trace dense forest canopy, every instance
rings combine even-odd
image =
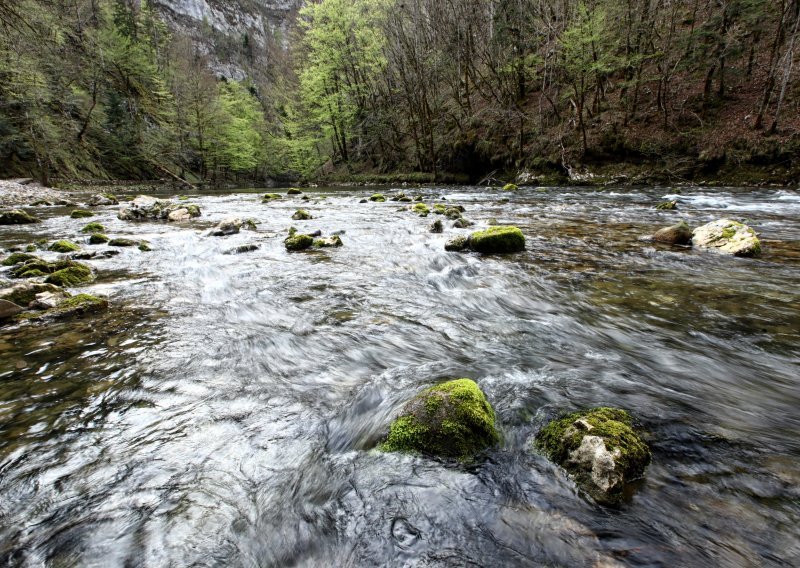
[[[394,172],[459,173],[477,179],[494,170],[560,171],[571,166],[659,162],[671,168],[685,162],[699,169],[728,164],[762,164],[790,171],[797,167],[800,91],[795,53],[800,47],[800,0],[325,0],[307,3],[298,15],[293,35],[278,45],[254,46],[246,33],[232,49],[247,53],[249,79],[237,81],[211,73],[207,55],[191,39],[169,29],[148,0],[0,0],[0,175],[32,174],[42,178],[144,178],[177,176],[192,180],[262,180],[267,177]]]

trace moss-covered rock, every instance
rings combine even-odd
[[[332,235],[334,236],[318,238],[314,239],[313,244],[314,247],[322,248],[327,247],[340,247],[344,245],[339,235]]]
[[[59,240],[52,243],[47,249],[53,252],[63,253],[74,252],[80,250],[80,247],[76,244],[70,241],[66,240]]]
[[[437,219],[432,223],[430,224],[428,228],[429,232],[434,233],[442,233],[443,231],[443,224],[441,220]]]
[[[377,193],[372,195],[369,199],[369,201],[378,202],[385,202],[386,200],[385,196],[383,194]]]
[[[455,220],[453,224],[453,228],[467,228],[474,225],[473,222],[463,217],[460,217]]]
[[[424,197],[421,195],[416,195],[413,200],[416,202],[420,202],[424,201]]]
[[[403,195],[399,197],[398,196],[397,201],[402,202],[406,202],[406,203],[414,201],[412,199],[412,198],[406,195]]]
[[[140,195],[135,198],[128,204],[120,209],[118,213],[118,219],[130,221],[153,220],[184,221],[192,218],[201,216],[201,211],[199,206],[195,204],[188,204],[175,202],[168,200],[157,199],[151,196]]]
[[[127,238],[115,238],[108,241],[108,246],[121,247],[132,247],[136,246],[140,243],[135,240]]]
[[[412,211],[416,213],[420,216],[427,216],[430,212],[430,210],[426,204],[422,203],[417,203],[412,207]]]
[[[105,227],[101,224],[97,222],[91,222],[84,226],[81,230],[82,233],[92,234],[95,233],[102,233],[105,231]]]
[[[117,197],[110,193],[103,193],[94,195],[89,199],[88,204],[90,206],[99,206],[118,205],[119,201]]]
[[[106,299],[97,297],[89,294],[78,294],[62,300],[54,307],[41,312],[29,312],[19,315],[18,319],[33,320],[62,319],[77,317],[98,312],[107,309],[109,305]]]
[[[3,260],[1,264],[4,266],[12,266],[26,262],[32,260],[38,260],[37,256],[27,253],[16,252],[12,254]]]
[[[89,244],[93,245],[97,245],[104,244],[110,241],[110,239],[107,235],[100,233],[94,233],[89,238]]]
[[[287,192],[287,195],[299,195],[303,193],[300,189],[296,188],[289,188]]]
[[[308,249],[313,245],[315,239],[311,236],[306,234],[302,234],[294,232],[284,240],[285,247],[287,251],[296,251]]]
[[[17,209],[15,210],[5,211],[0,213],[0,225],[32,224],[41,222],[41,219],[33,216],[22,210]]]
[[[392,423],[387,437],[380,447],[384,451],[394,451],[420,453],[429,455],[467,460],[498,443],[499,436],[495,426],[495,414],[484,394],[474,381],[465,378],[450,381],[428,388],[406,404],[400,414]]]
[[[74,219],[86,218],[94,216],[93,212],[86,210],[76,209],[71,212],[70,217]]]
[[[269,193],[264,195],[263,194],[262,199],[261,198],[262,203],[269,203],[273,201],[279,200],[283,197],[281,195],[274,193]]]
[[[692,230],[686,222],[682,220],[678,223],[669,227],[666,227],[659,230],[653,235],[653,240],[664,243],[673,244],[685,245],[690,243],[692,238]]]
[[[549,423],[536,436],[535,445],[553,461],[568,471],[582,488],[600,502],[611,503],[618,501],[627,483],[643,476],[646,466],[651,462],[651,454],[647,445],[632,428],[632,421],[627,412],[619,409],[601,407],[590,410],[573,413]]]
[[[469,247],[469,237],[466,235],[457,235],[447,240],[444,246],[446,251],[463,251]]]
[[[519,189],[517,185],[513,183],[508,183],[502,187],[503,191],[515,191]]]
[[[69,265],[52,273],[45,279],[45,283],[48,283],[63,287],[76,287],[90,282],[94,279],[94,275],[91,269],[87,266],[77,262],[69,261]]]
[[[140,241],[137,247],[139,251],[144,252],[151,252],[152,248],[150,246],[149,242],[145,241]]]
[[[721,219],[696,228],[692,235],[692,244],[696,247],[730,255],[745,257],[754,257],[761,254],[761,244],[754,230],[745,224],[728,219]]]
[[[457,219],[462,216],[462,212],[459,208],[455,207],[447,207],[444,213],[445,217],[452,219]]]
[[[677,203],[676,199],[671,201],[667,201],[656,204],[655,209],[660,210],[677,210]]]
[[[8,288],[0,289],[0,299],[8,301],[18,305],[24,308],[28,307],[36,298],[37,295],[44,293],[58,293],[62,290],[55,285],[36,282],[24,282]]]
[[[308,220],[313,219],[312,215],[307,211],[303,209],[298,209],[292,216],[292,220]]]
[[[433,209],[433,213],[437,214],[438,215],[444,215],[446,211],[447,207],[443,204],[438,203],[440,204],[434,204]]]
[[[499,253],[510,253],[523,251],[525,248],[525,238],[521,230],[516,227],[510,226],[493,226],[483,231],[477,231],[471,234],[469,238],[469,247],[473,250],[486,254]]]

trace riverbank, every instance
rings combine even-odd
[[[33,203],[41,200],[53,202],[66,201],[74,201],[74,196],[73,192],[43,186],[31,180],[23,179],[0,180],[0,207],[10,207],[29,206]]]

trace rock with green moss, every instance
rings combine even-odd
[[[283,197],[282,196],[276,193],[269,193],[264,195],[263,194],[262,199],[261,198],[262,203],[269,203],[273,201],[279,200]]]
[[[399,197],[398,196],[397,201],[402,202],[406,202],[406,203],[414,201],[412,199],[412,198],[406,195],[403,195]]]
[[[444,215],[447,209],[447,207],[443,204],[434,204],[433,209],[433,213],[437,214],[438,215]]]
[[[745,224],[728,219],[721,219],[696,228],[692,234],[692,245],[699,248],[711,250],[719,253],[744,257],[754,257],[761,254],[761,244],[754,230]]]
[[[521,230],[516,227],[510,226],[492,226],[485,230],[473,232],[469,237],[469,247],[473,250],[484,254],[511,253],[523,251],[525,248],[525,238]]]
[[[380,447],[383,451],[417,453],[466,461],[472,459],[479,453],[497,444],[500,438],[495,427],[495,414],[484,394],[473,380],[464,378],[450,381],[428,388],[406,404],[399,415],[392,423],[387,437]]]
[[[474,225],[473,222],[463,217],[460,217],[455,220],[453,224],[453,228],[467,228]]]
[[[61,300],[53,307],[41,312],[30,312],[20,315],[18,319],[33,320],[62,319],[77,317],[102,311],[107,309],[109,305],[108,300],[88,294],[78,294]]]
[[[38,257],[32,254],[26,253],[15,252],[3,260],[1,264],[4,266],[12,266],[26,262],[32,260],[39,260]]]
[[[323,237],[314,239],[313,244],[314,247],[322,248],[329,247],[340,247],[344,245],[341,239],[338,235],[334,235],[329,237]]]
[[[296,188],[289,188],[287,192],[287,195],[299,195],[303,193],[300,189]]]
[[[213,229],[209,232],[209,236],[218,236],[216,237],[226,236],[239,233],[244,223],[241,219],[232,217],[223,220]]]
[[[110,241],[110,239],[107,235],[100,233],[94,233],[89,238],[89,244],[93,245],[97,245],[104,244]]]
[[[376,202],[385,202],[386,200],[385,196],[383,194],[377,193],[370,196],[369,201]]]
[[[45,283],[48,283],[63,287],[77,287],[89,283],[94,280],[94,275],[91,268],[83,264],[69,260],[69,265],[52,273],[45,279]]]
[[[515,191],[519,189],[517,185],[513,183],[508,183],[502,187],[503,191]]]
[[[121,247],[132,247],[136,246],[140,243],[134,239],[124,238],[115,238],[108,241],[108,246]]]
[[[616,503],[622,496],[623,490],[628,482],[642,477],[651,459],[651,453],[647,445],[632,428],[632,421],[627,412],[619,409],[602,407],[574,413],[548,423],[536,436],[535,445],[552,460],[570,473],[578,485],[598,501],[604,503]]]
[[[11,302],[20,306],[26,308],[41,294],[63,294],[64,292],[58,287],[54,285],[36,282],[23,282],[7,288],[0,289],[0,299]]]
[[[76,209],[71,212],[70,217],[74,219],[86,218],[94,216],[93,212],[86,210]]]
[[[95,233],[102,233],[105,231],[105,227],[101,224],[97,222],[91,222],[84,226],[81,230],[82,233],[92,234]]]
[[[677,210],[677,200],[671,200],[657,204],[655,208],[658,210]]]
[[[669,227],[662,228],[655,233],[652,238],[656,241],[671,244],[685,245],[690,243],[692,239],[692,230],[686,222],[682,220],[678,223]]]
[[[293,232],[284,240],[284,244],[287,251],[298,251],[310,248],[314,242],[314,238],[310,235]]]
[[[41,222],[41,219],[33,216],[22,210],[17,209],[8,211],[0,212],[0,225],[32,224]]]
[[[152,250],[148,241],[140,241],[137,247],[139,251],[144,252],[151,252]]]
[[[459,208],[455,207],[447,207],[444,213],[445,217],[453,220],[457,219],[462,217],[462,212]]]
[[[421,195],[416,195],[413,200],[416,202],[420,202],[424,201],[424,197]]]
[[[59,240],[52,243],[48,248],[49,251],[61,253],[65,253],[74,252],[80,250],[80,248],[78,245],[67,240]]]
[[[461,251],[466,250],[469,246],[469,237],[466,235],[457,235],[447,240],[444,246],[446,251]]]
[[[428,215],[430,211],[427,205],[423,203],[417,203],[412,206],[412,211],[418,214],[419,216],[424,217]]]
[[[192,218],[201,216],[201,208],[195,204],[188,204],[159,199],[149,196],[140,195],[135,198],[125,206],[121,207],[117,217],[122,220],[132,221],[153,220],[166,220],[176,222],[186,221]]]
[[[103,193],[94,195],[89,199],[88,204],[90,206],[101,206],[118,205],[119,201],[117,197],[110,193]]]
[[[312,215],[307,211],[303,209],[298,209],[292,216],[292,220],[308,220],[313,219]]]
[[[441,220],[437,219],[432,223],[430,224],[428,228],[429,232],[434,233],[442,233],[443,231],[443,224]]]

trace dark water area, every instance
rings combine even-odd
[[[117,257],[90,261],[99,278],[84,291],[109,297],[108,313],[45,326],[0,327],[0,566],[798,566],[800,556],[800,192],[774,189],[647,188],[643,189],[528,188],[510,194],[476,187],[403,189],[432,203],[461,204],[479,229],[493,219],[522,228],[528,249],[519,255],[486,257],[443,251],[445,239],[468,230],[426,231],[435,215],[420,219],[399,202],[358,203],[374,190],[320,187],[264,205],[256,192],[204,193],[191,198],[203,208],[202,218],[186,224],[120,222],[116,207],[100,207],[95,218],[113,235],[149,240],[153,252],[123,249]],[[531,448],[531,441],[543,424],[562,413],[603,404],[630,410],[654,455],[646,476],[619,508],[600,507],[579,491],[565,473]],[[393,417],[410,397],[432,384],[460,376],[476,379],[495,409],[503,443],[471,466],[373,450]],[[639,240],[641,236],[684,218],[693,226],[725,217],[743,220],[760,233],[764,252],[759,259],[742,259]],[[66,208],[36,208],[41,225],[0,228],[1,247],[54,238],[86,239]],[[287,254],[282,241],[291,224],[303,231],[343,232],[343,248]],[[258,220],[258,229],[220,238],[206,236],[209,228],[230,215]],[[679,200],[679,211],[655,211],[653,205],[672,195]],[[313,214],[313,221],[290,221],[300,206]],[[248,254],[224,254],[245,243],[260,246]]]

